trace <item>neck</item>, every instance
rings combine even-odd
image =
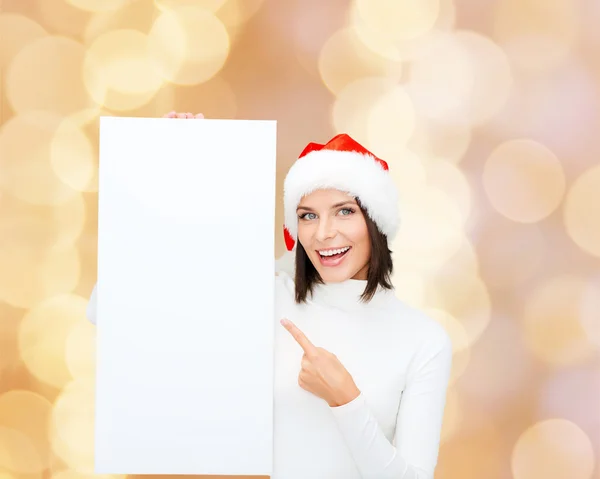
[[[393,291],[385,290],[379,287],[370,301],[366,302],[361,299],[367,285],[367,279],[357,279],[356,276],[341,282],[334,282],[315,285],[312,296],[309,295],[309,300],[315,303],[335,308],[349,311],[366,308],[377,305],[389,300],[394,295]]]

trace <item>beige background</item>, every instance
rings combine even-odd
[[[0,0],[0,479],[77,479],[92,475],[93,450],[94,328],[84,320],[84,307],[96,277],[97,199],[97,124],[99,115],[159,116],[171,110],[203,112],[210,118],[278,119],[278,193],[288,168],[308,141],[324,142],[338,132],[347,132],[388,162],[402,195],[403,226],[394,246],[397,296],[445,324],[455,343],[455,356],[436,479],[600,479],[600,141],[600,3],[590,0],[263,0]],[[284,252],[281,207],[277,208],[277,256]]]

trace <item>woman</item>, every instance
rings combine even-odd
[[[452,345],[446,332],[437,322],[396,299],[390,280],[392,262],[389,247],[398,227],[397,191],[387,171],[388,166],[347,135],[338,135],[325,145],[309,144],[289,171],[284,182],[285,239],[288,252],[276,265],[276,317],[282,321],[275,334],[274,417],[274,479],[432,479],[437,461],[442,421],[452,356]],[[96,287],[88,307],[88,318],[95,323]],[[172,112],[164,116],[174,118],[204,118],[199,115]]]

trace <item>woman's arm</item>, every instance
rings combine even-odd
[[[398,412],[394,445],[387,439],[369,408],[367,401],[363,394],[351,402],[342,406],[331,408],[333,414],[357,465],[364,479],[433,479],[439,451],[441,430],[452,358],[452,344],[446,333],[442,331],[430,340],[429,344],[419,351],[414,366],[411,370]]]

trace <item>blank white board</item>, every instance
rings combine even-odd
[[[270,475],[272,470],[273,424],[274,248],[276,149],[276,123],[272,121],[218,120],[183,120],[160,118],[100,118],[98,237],[97,372],[95,436],[95,467],[97,473],[125,474],[183,474]]]

